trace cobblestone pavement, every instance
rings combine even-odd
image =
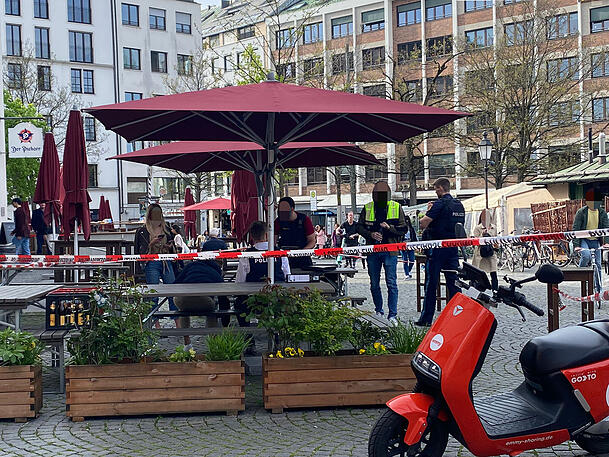
[[[367,456],[367,440],[372,426],[383,409],[377,408],[346,408],[311,410],[296,410],[274,415],[263,409],[260,378],[248,376],[246,394],[246,411],[235,417],[213,414],[186,416],[148,417],[93,419],[80,423],[71,423],[65,416],[64,396],[49,394],[44,395],[44,408],[40,417],[26,424],[0,422],[0,456],[105,456],[126,456],[147,455],[170,456],[273,456],[281,457],[330,456]],[[521,375],[518,360],[519,351],[527,340],[546,331],[546,318],[539,318],[529,313],[524,324],[515,310],[500,307],[496,312],[499,325],[484,368],[474,383],[475,394],[486,395],[515,387],[520,381]],[[399,279],[399,317],[403,320],[416,318],[416,297],[414,281]],[[568,443],[549,449],[523,453],[528,456],[551,455],[568,456],[586,454],[574,443]],[[365,307],[372,309],[367,274],[359,273],[350,282],[350,295],[368,297]],[[545,306],[545,286],[533,283],[524,286],[523,291],[532,302]],[[578,322],[579,308],[577,304],[568,303],[566,309],[561,312],[561,324]],[[472,454],[451,438],[445,456],[467,456]],[[576,296],[578,286],[565,284],[563,288]],[[605,308],[597,312],[597,316],[605,317],[609,306],[606,302]],[[45,384],[52,379],[48,375]]]

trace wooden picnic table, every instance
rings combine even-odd
[[[20,330],[20,319],[21,311],[25,309],[30,305],[45,297],[51,292],[63,286],[64,285],[58,284],[47,285],[34,284],[28,285],[13,286],[7,285],[0,286],[0,314],[2,317],[0,320],[0,325]],[[9,323],[5,316],[10,314],[14,314],[14,323]]]
[[[59,264],[39,266],[28,268],[21,267],[16,264],[14,267],[3,269],[0,284],[3,285],[9,285],[19,272],[35,270],[50,270],[54,272],[61,272],[62,274],[59,279],[65,279],[63,273],[76,270],[81,271],[93,271],[102,270],[105,275],[109,277],[113,276],[117,276],[121,273],[126,273],[131,271],[129,266],[119,262],[110,262],[102,264]],[[72,281],[59,281],[57,276],[54,273],[54,281],[63,284],[72,284]]]
[[[169,284],[143,285],[143,295],[150,298],[165,297],[192,296],[233,296],[250,295],[259,292],[267,283],[245,283],[223,282],[220,283]],[[335,294],[335,289],[331,284],[321,282],[303,283],[276,283],[277,285],[298,290],[303,290],[307,288],[321,291],[322,294]]]

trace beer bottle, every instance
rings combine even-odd
[[[84,307],[82,303],[82,302],[78,304],[78,309],[77,320],[78,326],[82,326],[84,323]]]
[[[61,327],[65,327],[66,323],[66,300],[61,300],[60,303],[59,311],[60,317],[59,316],[60,325]]]
[[[50,304],[49,323],[49,327],[55,327],[56,325],[56,316],[55,314],[56,306],[54,302]]]

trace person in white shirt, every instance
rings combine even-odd
[[[179,253],[190,253],[190,249],[185,242],[181,234],[180,226],[176,224],[171,224],[171,231],[174,236],[174,244],[177,248]]]

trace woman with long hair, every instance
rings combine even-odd
[[[179,252],[177,253],[190,253],[190,249],[184,240],[181,233],[181,227],[177,224],[171,224],[171,232],[173,235],[174,244]]]
[[[491,282],[493,290],[497,290],[498,286],[497,263],[497,257],[495,252],[487,246],[483,247],[477,246],[474,248],[474,252],[472,260],[472,265],[490,274],[491,278]],[[490,210],[485,209],[480,214],[478,223],[474,229],[473,234],[474,238],[490,236],[496,236],[497,233],[496,228],[492,223],[492,216]]]
[[[320,249],[324,248],[327,241],[327,237],[325,231],[326,230],[319,225],[315,225],[316,249]]]

